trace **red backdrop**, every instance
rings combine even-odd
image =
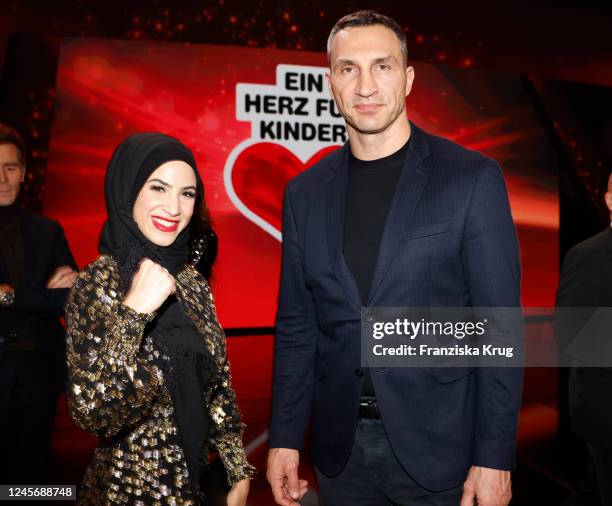
[[[314,107],[317,97],[328,97],[315,86],[324,72],[325,56],[317,53],[218,46],[96,40],[77,40],[64,43],[57,75],[57,114],[52,131],[44,205],[47,214],[61,221],[78,262],[82,266],[96,257],[97,238],[105,216],[103,181],[105,167],[115,147],[129,132],[159,130],[178,137],[193,149],[206,187],[206,197],[220,240],[219,257],[213,277],[220,320],[225,327],[273,326],[279,273],[280,241],[272,233],[279,227],[282,192],[286,180],[341,142],[323,134],[314,140],[286,141],[275,139],[257,139],[260,120],[341,124],[341,119],[323,111],[317,117]],[[556,166],[550,147],[523,92],[518,77],[416,63],[416,83],[408,102],[409,116],[421,127],[483,152],[499,161],[505,170],[515,221],[519,230],[524,274],[523,297],[525,305],[544,306],[552,303],[558,274],[558,208]],[[278,96],[293,96],[293,116],[278,108]],[[310,67],[310,91],[294,91],[300,87],[300,71]],[[295,101],[295,95],[311,99],[306,117],[294,114],[304,98]],[[257,92],[261,97],[259,114],[253,101]],[[250,94],[250,110],[245,113],[245,94]],[[298,69],[289,81],[285,74],[292,69]],[[265,95],[271,96],[264,111]]]

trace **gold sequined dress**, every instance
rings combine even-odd
[[[180,444],[172,401],[161,371],[169,358],[156,348],[151,338],[145,334],[145,326],[155,316],[138,313],[122,304],[123,295],[118,268],[111,256],[101,256],[81,272],[70,293],[66,313],[69,380],[68,396],[70,416],[79,427],[98,436],[99,442],[81,485],[78,504],[195,505],[200,501],[188,484],[187,467]],[[230,484],[253,475],[256,470],[247,462],[242,441],[243,426],[232,386],[224,333],[217,320],[213,299],[208,282],[191,266],[186,266],[177,276],[177,296],[205,342],[214,364],[207,387],[202,394],[202,409],[207,409],[211,420],[210,444],[216,449],[224,465]]]

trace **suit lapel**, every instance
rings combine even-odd
[[[349,297],[358,306],[362,305],[356,282],[345,261],[343,252],[344,234],[344,223],[348,174],[347,159],[349,146],[348,142],[343,148],[335,168],[335,173],[327,186],[325,199],[326,205],[326,218],[327,240],[331,265],[333,271]]]
[[[39,246],[37,244],[37,236],[36,231],[33,226],[33,220],[29,219],[25,212],[22,212],[20,216],[24,250],[23,252],[24,260],[24,284],[29,285],[36,284],[37,281],[36,276],[45,275],[41,272],[38,272],[39,264],[37,261],[37,251],[40,256]]]
[[[376,265],[369,293],[367,304],[372,305],[378,289],[396,254],[404,236],[406,228],[415,210],[429,174],[429,165],[425,162],[429,155],[429,145],[425,133],[411,123],[411,138],[404,167],[397,186],[389,212],[381,241]]]
[[[21,280],[24,285],[32,284],[30,273],[30,268],[34,268],[34,262],[33,252],[38,249],[30,246],[28,242],[31,236],[35,238],[35,232],[31,230],[31,228],[25,212],[20,209],[18,211],[18,219],[22,244],[23,252],[24,271]],[[0,283],[10,283],[11,276],[9,274],[9,268],[4,259],[0,256]]]
[[[609,225],[607,231],[607,240],[608,252],[612,258],[612,226]]]

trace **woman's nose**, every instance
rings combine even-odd
[[[180,196],[169,195],[167,201],[165,202],[164,209],[172,216],[176,216],[180,215],[182,211],[181,209]]]

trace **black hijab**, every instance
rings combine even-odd
[[[161,265],[175,276],[189,260],[189,247],[194,220],[199,220],[203,199],[203,187],[192,152],[177,139],[158,133],[141,133],[130,136],[117,147],[108,166],[105,182],[105,195],[108,218],[103,228],[99,243],[99,253],[110,255],[117,261],[124,289],[126,293],[142,258],[148,258]],[[172,398],[180,436],[189,474],[190,484],[194,487],[198,486],[206,459],[205,452],[209,423],[206,407],[204,403],[204,392],[211,365],[211,358],[203,339],[175,296],[170,296],[157,312],[157,316],[151,323],[146,332],[163,352],[170,357],[170,364],[162,367],[165,379]],[[183,161],[192,167],[196,178],[197,195],[192,223],[180,233],[174,243],[166,247],[153,244],[142,234],[132,216],[133,206],[142,188],[153,172],[162,164],[175,160]]]

